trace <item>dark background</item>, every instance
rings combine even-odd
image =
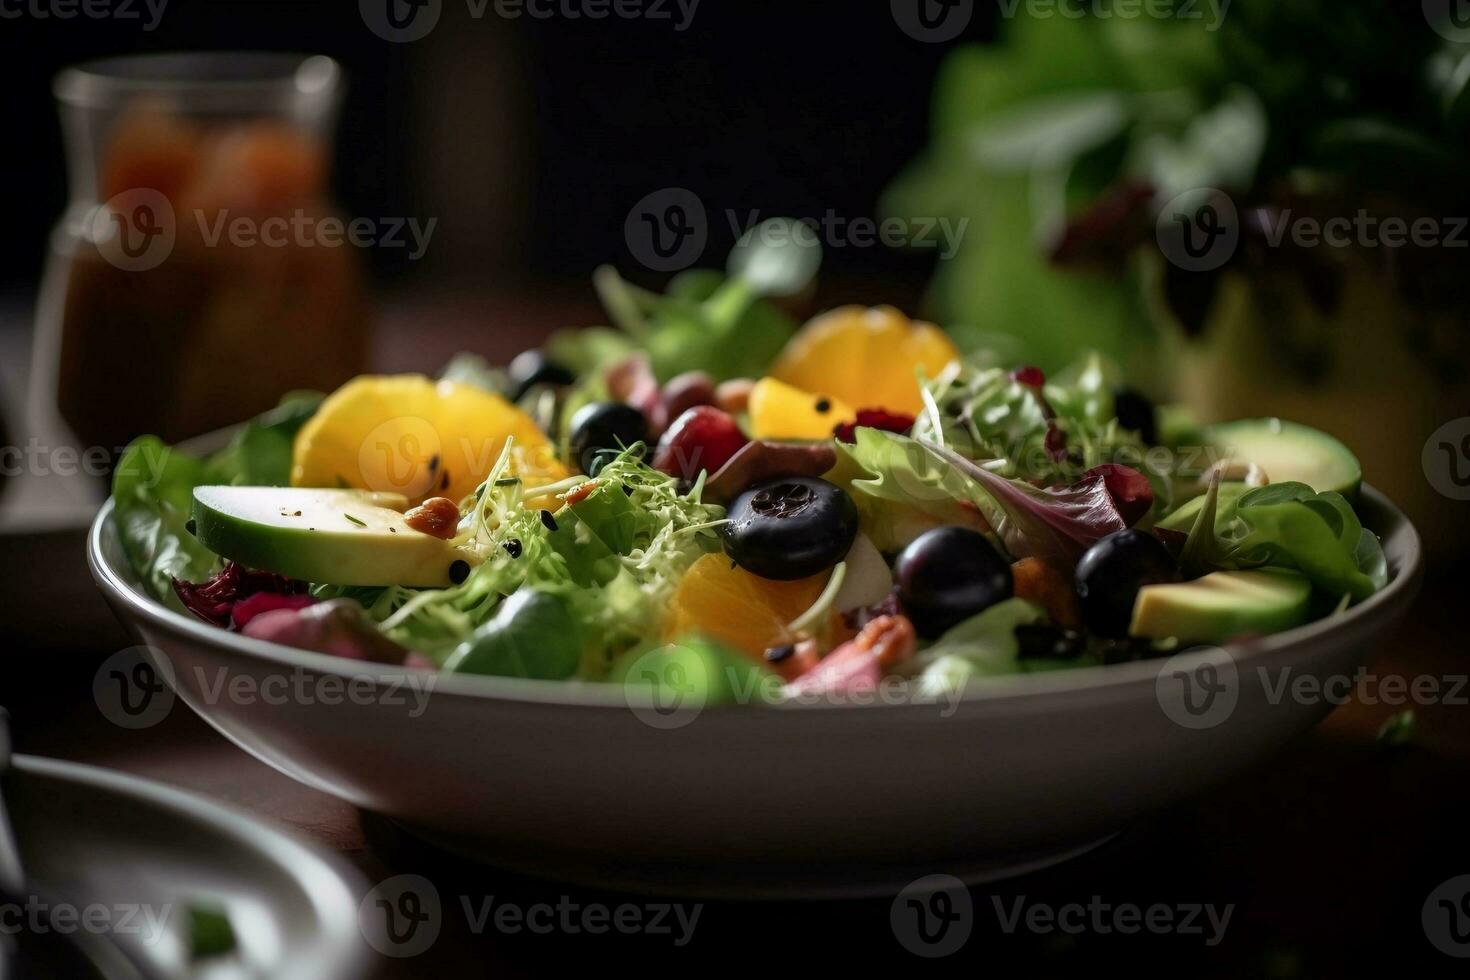
[[[66,203],[64,155],[49,81],[60,68],[92,57],[171,50],[270,49],[326,53],[343,62],[350,83],[339,132],[335,185],[343,210],[356,216],[440,218],[427,258],[411,264],[402,251],[380,250],[372,259],[379,282],[398,287],[425,282],[493,290],[583,277],[602,261],[631,267],[622,236],[623,221],[635,201],[661,188],[683,185],[699,193],[710,213],[711,240],[703,263],[717,264],[733,240],[725,210],[819,217],[829,210],[848,219],[874,217],[881,188],[925,143],[930,89],[948,46],[915,41],[900,30],[884,1],[702,0],[688,30],[677,32],[674,20],[503,20],[491,2],[482,18],[473,18],[464,0],[446,0],[441,22],[426,39],[408,44],[387,43],[368,30],[352,0],[170,0],[155,31],[144,32],[141,21],[0,19],[0,89],[12,142],[3,159],[7,223],[0,244],[0,283],[22,292],[40,274],[45,236]],[[928,276],[932,254],[899,254],[879,247],[829,250],[827,274],[844,280],[881,272],[917,286]],[[995,9],[982,3],[962,40],[989,37]]]

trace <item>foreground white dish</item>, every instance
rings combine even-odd
[[[270,977],[279,980],[328,980],[361,976],[368,949],[357,927],[357,911],[367,886],[355,872],[248,816],[177,789],[116,771],[19,754],[7,778],[7,801],[28,875],[78,906],[131,910],[113,922],[114,940],[161,977]],[[187,904],[198,901],[227,913],[236,939],[236,948],[216,960],[191,963],[187,951]]]
[[[1386,589],[1341,616],[1265,639],[1226,663],[1208,655],[1001,679],[949,704],[726,706],[668,716],[627,701],[620,687],[453,676],[377,668],[244,638],[174,613],[147,597],[121,552],[108,503],[89,536],[89,561],[96,580],[122,619],[158,652],[183,700],[235,743],[288,775],[496,864],[544,876],[667,893],[722,895],[859,894],[896,890],[920,874],[946,872],[974,880],[1016,873],[1063,859],[1118,831],[1134,818],[1225,779],[1323,718],[1331,704],[1273,696],[1282,678],[1351,676],[1404,613],[1418,587],[1421,548],[1413,527],[1380,494],[1363,488],[1363,522],[1382,535],[1392,580]],[[1185,685],[1177,675],[1225,686],[1226,693],[1198,718],[1184,707]]]

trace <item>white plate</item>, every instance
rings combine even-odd
[[[1204,656],[996,679],[953,704],[721,706],[667,718],[627,701],[621,687],[428,674],[364,665],[245,638],[173,612],[147,597],[121,552],[108,504],[96,518],[88,544],[91,570],[111,604],[171,669],[173,687],[208,722],[255,756],[315,788],[385,815],[443,844],[516,870],[582,883],[688,895],[801,896],[890,892],[925,870],[989,880],[1063,859],[1145,814],[1203,790],[1267,755],[1329,713],[1329,703],[1271,696],[1279,677],[1350,675],[1406,611],[1419,583],[1420,547],[1414,528],[1380,494],[1363,488],[1364,521],[1383,536],[1392,579],[1388,587],[1345,614],[1265,639],[1235,656],[1229,695],[1211,704],[1234,708],[1209,727],[1186,727],[1179,670],[1210,671]],[[247,690],[309,692],[273,699],[231,696],[220,681],[235,679]],[[433,680],[423,703],[404,692]]]
[[[368,949],[357,927],[358,904],[368,890],[357,873],[249,817],[189,793],[126,774],[67,762],[18,754],[6,779],[6,799],[27,873],[49,896],[60,896],[82,908],[99,905],[116,940],[163,977],[326,980],[361,976]],[[188,954],[187,908],[192,901],[218,908],[228,916],[238,944],[232,954],[191,963]]]

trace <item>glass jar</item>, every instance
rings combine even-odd
[[[206,53],[116,58],[86,64],[61,72],[55,83],[68,155],[71,202],[53,233],[38,315],[31,385],[33,418],[64,427],[80,446],[115,450],[144,432],[172,441],[241,421],[272,406],[291,389],[331,390],[366,367],[369,320],[360,257],[330,226],[340,227],[327,187],[333,130],[341,93],[341,68],[327,57],[256,53]]]

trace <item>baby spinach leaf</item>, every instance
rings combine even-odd
[[[177,611],[186,611],[172,588],[172,580],[203,581],[218,571],[219,559],[200,544],[186,528],[192,506],[193,489],[205,481],[206,463],[169,447],[152,435],[136,439],[125,451],[114,470],[113,485],[114,512],[124,553],[152,596]]]

